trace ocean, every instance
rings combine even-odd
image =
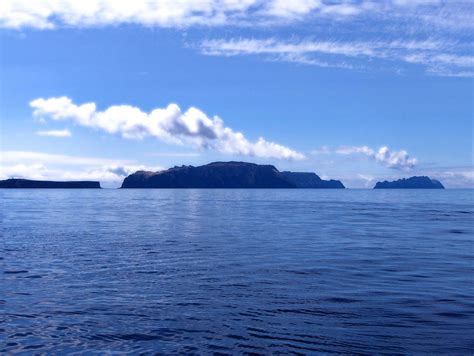
[[[280,353],[311,354],[323,353],[364,354],[474,354],[474,190],[102,190],[0,190],[2,250],[1,314],[3,339],[0,353],[106,353],[261,354]]]

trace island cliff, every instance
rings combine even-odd
[[[27,180],[29,179],[9,179],[5,180],[0,180],[0,188],[25,188],[32,189],[36,188],[47,189],[100,189],[101,187],[99,182],[95,181],[65,181],[61,182],[55,181]]]
[[[434,179],[430,179],[429,177],[425,176],[416,176],[405,179],[405,178],[390,182],[388,181],[381,182],[377,182],[373,189],[444,189],[444,186],[438,181]]]
[[[309,179],[303,179],[300,175],[306,175],[307,173],[280,172],[272,165],[260,165],[252,163],[240,162],[216,162],[197,167],[191,166],[174,167],[160,172],[153,172],[139,171],[125,178],[121,188],[345,188],[340,181],[326,181],[322,180],[315,174]]]

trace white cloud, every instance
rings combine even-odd
[[[424,66],[429,73],[445,76],[450,76],[462,73],[465,77],[474,76],[472,69],[474,62],[474,55],[459,53],[454,45],[448,41],[435,40],[431,39],[417,40],[410,39],[386,41],[375,40],[369,41],[344,41],[292,40],[285,41],[272,38],[266,39],[244,38],[223,39],[205,40],[200,45],[201,53],[206,55],[221,56],[262,55],[271,60],[291,62],[326,67],[354,68],[358,66],[346,62],[359,63],[360,68],[373,59],[394,62],[401,62],[409,64],[418,64]]]
[[[362,153],[368,156],[373,156],[375,155],[375,151],[367,146],[354,146],[350,147],[346,146],[345,146],[338,148],[335,152],[339,154],[348,155],[358,153]]]
[[[404,150],[397,151],[393,151],[386,146],[380,147],[377,151],[367,146],[356,146],[354,147],[342,147],[334,151],[339,154],[347,155],[356,154],[363,154],[373,159],[377,162],[382,164],[390,168],[405,169],[410,169],[414,167],[417,162],[417,158],[411,158],[408,153]]]
[[[46,167],[43,164],[38,163],[34,164],[26,164],[4,165],[5,164],[0,165],[0,179],[17,178],[39,179],[43,179],[45,176]]]
[[[125,24],[137,24],[145,26],[173,27],[206,26],[220,26],[232,24],[250,23],[256,19],[262,20],[272,18],[279,20],[296,20],[311,14],[319,15],[332,14],[340,16],[349,16],[360,12],[366,6],[355,4],[350,4],[346,1],[300,0],[187,0],[136,0],[132,1],[122,0],[84,0],[80,1],[72,0],[3,0],[0,6],[0,27],[9,28],[21,28],[28,27],[40,29],[52,29],[64,26],[86,27]]]
[[[71,136],[71,132],[67,129],[63,129],[65,130],[57,130],[41,131],[37,131],[36,134],[40,136],[44,136],[61,137],[69,137]]]
[[[18,29],[23,28],[52,29],[60,27],[80,27],[107,26],[125,24],[137,24],[145,26],[173,27],[242,25],[255,25],[259,22],[265,24],[272,20],[275,24],[300,21],[311,17],[344,19],[362,16],[383,17],[390,13],[392,20],[401,17],[402,22],[411,17],[415,20],[422,20],[432,25],[459,26],[469,22],[469,17],[464,14],[470,5],[456,1],[440,2],[436,1],[380,0],[234,0],[138,0],[131,1],[121,0],[4,0],[0,4],[0,27]]]
[[[205,19],[211,21],[220,21],[212,6],[212,1],[206,0],[196,1],[153,1],[137,0],[133,1],[111,0],[84,0],[80,1],[70,0],[41,0],[37,1],[19,0],[3,0],[0,12],[0,23],[2,27],[13,28],[31,27],[41,29],[50,29],[60,26],[75,26],[79,27],[98,26],[133,23],[149,26],[153,25],[166,27],[199,24]]]
[[[269,60],[279,60],[323,67],[350,68],[358,69],[375,66],[370,60],[381,59],[404,64],[421,65],[430,75],[461,77],[474,77],[471,32],[474,28],[472,3],[467,1],[405,0],[177,0],[15,0],[2,0],[0,4],[0,28],[21,29],[28,28],[50,30],[61,28],[81,28],[126,25],[130,24],[151,27],[175,28],[232,26],[248,29],[301,25],[320,37],[321,41],[263,40],[216,40],[203,42],[201,49],[203,53],[215,55],[243,55],[258,54]],[[422,47],[429,41],[434,37],[441,46],[434,48]]]
[[[318,8],[322,6],[322,2],[317,0],[294,0],[290,1],[284,0],[276,0],[274,1],[269,1],[267,8],[267,14],[271,16],[292,18],[300,16],[305,15]]]
[[[357,177],[351,177],[350,179],[352,185],[353,183],[354,187],[357,187],[362,188],[369,189],[373,188],[374,184],[375,183],[377,179],[373,176],[369,174],[360,174],[360,173],[355,176]]]
[[[357,176],[362,179],[368,182],[371,182],[375,180],[375,177],[371,176],[372,175],[362,174],[358,174]]]
[[[148,113],[129,105],[119,105],[111,106],[103,111],[98,111],[95,103],[76,105],[68,97],[58,97],[45,99],[41,98],[32,101],[30,105],[34,110],[34,115],[55,120],[69,120],[83,126],[104,131],[113,134],[119,134],[126,138],[139,139],[147,136],[156,138],[166,142],[178,144],[188,144],[205,149],[213,149],[225,153],[268,158],[287,159],[304,159],[304,155],[289,148],[276,143],[267,141],[263,137],[254,142],[249,141],[243,134],[225,126],[223,120],[216,116],[211,118],[197,108],[192,107],[183,113],[177,104],[170,104],[164,108],[157,108]]]
[[[462,167],[442,167],[427,169],[426,174],[433,178],[440,180],[446,187],[451,188],[474,188],[474,166],[470,166]]]

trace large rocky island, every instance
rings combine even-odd
[[[444,189],[444,186],[438,180],[432,179],[426,176],[415,176],[407,179],[403,178],[395,181],[391,181],[377,182],[373,189]]]
[[[94,181],[45,181],[39,180],[17,179],[0,180],[0,188],[25,188],[32,189],[36,188],[47,189],[101,189],[100,182]]]
[[[344,189],[344,185],[339,181],[332,180],[328,181],[322,179],[313,173],[280,172],[272,165],[260,165],[252,163],[242,162],[216,162],[201,166],[186,166],[174,167],[167,170],[157,172],[139,171],[126,177],[123,182],[121,188],[335,188]]]

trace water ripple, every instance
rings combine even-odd
[[[5,311],[2,315],[2,333],[5,337],[0,353],[81,354],[123,353],[140,354],[289,354],[472,354],[474,350],[474,286],[472,282],[474,253],[474,191],[399,191],[395,192],[300,190],[132,190],[71,191],[13,190],[0,192],[2,215],[1,233],[4,243],[0,250],[4,281],[0,303]]]

